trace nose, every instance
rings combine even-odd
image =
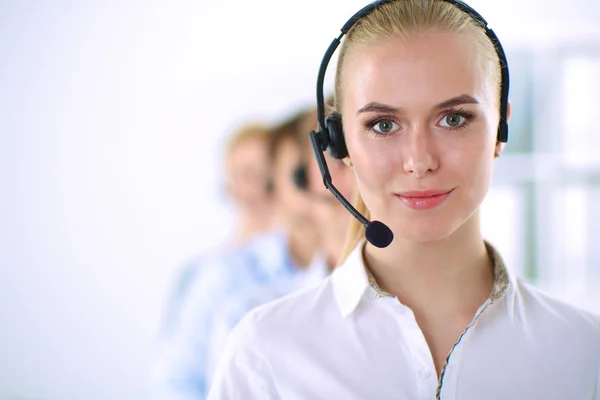
[[[418,178],[422,178],[436,171],[439,166],[439,160],[435,153],[435,148],[431,134],[426,128],[410,130],[406,136],[406,141],[403,146],[404,152],[403,156],[404,160],[404,171]]]

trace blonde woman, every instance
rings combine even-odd
[[[478,211],[490,185],[495,157],[502,154],[510,111],[508,104],[508,71],[501,47],[483,19],[461,2],[436,0],[393,0],[377,2],[359,13],[345,25],[336,74],[336,108],[341,114],[343,137],[330,136],[321,117],[321,130],[314,136],[354,171],[358,193],[353,205],[367,217],[384,223],[393,233],[393,239],[370,236],[358,222],[350,231],[346,261],[320,286],[254,309],[234,330],[213,382],[210,399],[485,399],[600,399],[600,318],[554,300],[509,274],[498,252],[481,237]]]

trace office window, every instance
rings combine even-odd
[[[511,100],[513,107],[508,144],[505,153],[497,162],[496,175],[489,195],[482,207],[482,228],[485,236],[497,245],[505,256],[509,268],[530,282],[567,301],[600,312],[600,247],[595,245],[600,239],[600,133],[597,109],[600,110],[600,42],[563,45],[541,49],[514,49],[508,55],[511,68]]]

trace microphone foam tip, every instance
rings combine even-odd
[[[375,246],[379,248],[384,248],[388,246],[393,240],[394,235],[388,226],[379,221],[371,221],[367,227],[365,236],[368,241]]]

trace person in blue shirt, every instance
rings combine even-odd
[[[197,268],[187,284],[186,294],[173,312],[176,316],[160,339],[158,356],[152,371],[151,397],[159,399],[204,399],[207,393],[213,366],[212,360],[218,357],[220,345],[225,340],[230,327],[255,306],[318,282],[328,274],[328,269],[317,249],[319,237],[313,212],[315,199],[297,186],[293,178],[294,172],[302,161],[304,149],[299,130],[306,127],[306,118],[313,115],[312,111],[303,111],[272,129],[269,134],[269,157],[272,169],[270,188],[273,201],[271,208],[275,219],[272,230],[255,236],[240,245],[214,252],[202,258],[202,265]]]
[[[176,273],[161,329],[161,335],[168,336],[176,323],[179,312],[191,285],[202,266],[213,264],[223,251],[242,246],[258,235],[271,231],[274,223],[272,187],[269,156],[270,146],[270,126],[263,122],[254,121],[242,124],[231,134],[225,146],[224,159],[224,168],[225,174],[224,191],[236,215],[237,223],[233,230],[232,237],[215,249],[210,249],[186,262]]]

